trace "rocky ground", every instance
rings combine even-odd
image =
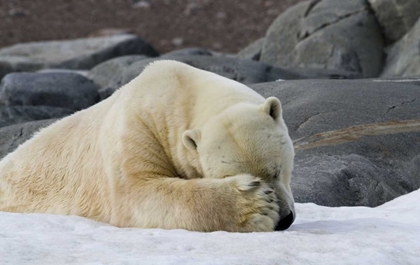
[[[289,127],[296,151],[295,168],[292,188],[297,202],[314,202],[321,205],[334,206],[354,205],[375,206],[420,188],[420,33],[420,2],[416,0],[397,2],[389,0],[360,0],[348,1],[323,0],[300,2],[275,18],[263,37],[237,53],[224,53],[204,48],[184,49],[163,53],[140,36],[126,34],[96,38],[23,44],[0,49],[0,127],[0,156],[3,157],[39,129],[59,118],[92,105],[110,96],[115,90],[135,77],[152,61],[162,59],[178,60],[246,84],[264,96],[276,96],[282,101],[285,120]]]
[[[81,38],[116,32],[131,32],[144,38],[160,52],[165,52],[186,47],[201,47],[228,52],[236,52],[252,41],[263,36],[266,29],[274,19],[288,7],[302,0],[233,0],[229,1],[221,0],[90,0],[86,1],[74,0],[5,0],[0,2],[0,48],[22,42]]]

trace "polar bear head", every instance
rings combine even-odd
[[[274,187],[279,201],[280,213],[280,221],[275,230],[284,230],[291,225],[295,217],[294,202],[290,186],[291,176],[293,165],[294,152],[293,145],[282,117],[282,107],[280,101],[274,97],[270,97],[260,104],[244,103],[238,103],[233,105],[217,115],[209,119],[201,129],[187,130],[183,135],[183,143],[189,149],[197,152],[202,169],[205,178],[222,178],[244,173],[259,177]]]

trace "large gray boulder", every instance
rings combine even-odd
[[[297,202],[313,202],[317,204],[331,206],[377,206],[396,197],[420,188],[420,86],[383,80],[379,81],[329,80],[300,80],[267,83],[253,85],[252,88],[266,97],[275,95],[282,101],[284,117],[295,146],[296,152],[294,174],[292,182],[292,189]]]
[[[57,120],[55,119],[51,119],[47,120],[44,120],[28,122],[0,128],[0,159],[1,159],[13,151],[19,146],[31,138],[37,132],[43,128],[46,127]]]
[[[366,77],[377,77],[382,69],[384,40],[379,26],[366,1],[362,0],[343,1],[329,0],[321,1],[306,1],[298,4],[289,9],[278,17],[269,28],[266,35],[261,55],[260,61],[279,67],[290,68],[309,68],[328,69],[353,72],[359,73]]]
[[[149,57],[138,55],[127,55],[129,56],[124,56],[111,59],[100,64],[91,69],[87,75],[88,78],[92,80],[101,87],[106,87],[119,88],[122,84],[121,76],[123,72],[127,67],[136,62],[145,59]]]
[[[368,0],[373,10],[376,17],[384,32],[386,39],[390,42],[396,41],[406,34],[416,22],[420,16],[420,1],[418,0]]]
[[[45,68],[85,69],[89,69],[98,64],[109,59],[120,56],[134,54],[141,54],[149,56],[158,56],[157,52],[148,44],[140,38],[134,35],[114,35],[116,36],[83,39],[60,41],[36,42],[26,43],[14,45],[6,48],[0,49],[0,78],[10,72],[34,71]]]
[[[388,77],[397,76],[401,77],[412,76],[420,76],[420,18],[413,28],[400,40],[388,48],[387,54],[388,54],[385,67],[381,75],[383,77]]]
[[[75,110],[81,110],[99,102],[99,98],[98,87],[90,80],[83,76],[72,73],[12,73],[4,77],[0,84],[0,106],[36,106],[43,105],[70,109]]]
[[[254,61],[228,57],[200,56],[163,56],[156,59],[151,59],[138,61],[129,66],[122,74],[122,84],[127,83],[140,74],[148,64],[156,60],[170,59],[186,63],[197,68],[209,71],[239,82],[247,84],[251,84],[277,80],[278,79],[295,79],[300,77],[300,75],[291,71],[271,66],[267,64]]]
[[[23,123],[31,121],[42,120],[56,118],[61,118],[72,114],[75,111],[69,109],[53,107],[45,106],[12,106],[8,107],[0,107],[0,127],[4,127],[9,126],[14,124]]]
[[[238,52],[237,57],[243,59],[247,59],[259,61],[260,59],[261,54],[262,50],[265,40],[264,38],[260,38],[244,48],[240,51]]]

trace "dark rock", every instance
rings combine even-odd
[[[5,75],[14,71],[14,68],[11,63],[10,63],[6,61],[0,61],[0,79],[5,76]]]
[[[96,85],[90,80],[80,75],[72,73],[12,73],[3,78],[0,84],[0,106],[34,106],[41,105],[80,110],[91,106],[99,101],[99,96]]]
[[[328,69],[306,68],[295,68],[291,69],[287,69],[290,71],[297,74],[299,77],[299,79],[359,79],[363,77],[361,73],[338,70]]]
[[[368,0],[379,23],[383,29],[385,36],[389,42],[393,42],[399,39],[407,33],[420,17],[420,0],[399,0],[395,1],[383,0]]]
[[[264,96],[276,96],[282,101],[284,117],[295,146],[296,154],[292,188],[296,202],[313,202],[317,204],[331,206],[377,206],[396,197],[420,188],[420,87],[403,83],[345,80],[301,80],[297,81],[286,81],[252,85],[252,88]]]
[[[19,146],[31,138],[37,132],[41,129],[53,123],[57,119],[52,119],[48,120],[34,121],[0,128],[0,159],[1,159],[13,151]]]
[[[102,63],[96,66],[92,69],[88,73],[87,77],[92,80],[101,87],[111,87],[115,89],[121,87],[122,83],[121,77],[124,70],[129,66],[135,62],[148,58],[148,57],[140,55],[131,55],[129,56],[124,56],[115,58]]]
[[[246,47],[237,53],[238,58],[247,59],[252,60],[259,61],[264,43],[265,39],[264,38],[260,38]]]
[[[118,88],[110,87],[104,87],[98,90],[100,98],[101,101],[111,96],[117,89]]]
[[[385,67],[381,75],[383,77],[391,77],[396,76],[401,77],[420,76],[420,18],[413,28],[400,40],[388,48],[387,54],[388,54]]]
[[[192,47],[194,48],[186,48],[172,51],[161,55],[160,58],[167,58],[185,56],[209,56],[222,57],[226,57],[235,58],[236,56],[235,54],[220,52],[204,48]]]
[[[33,71],[45,68],[85,69],[89,69],[102,62],[115,57],[132,54],[141,54],[149,56],[157,56],[158,54],[152,47],[139,37],[132,35],[117,35],[109,37],[92,38],[63,41],[35,42],[14,45],[6,48],[0,49],[0,74],[5,74],[11,72]]]
[[[142,60],[134,63],[123,72],[122,79],[123,84],[127,83],[140,74],[147,65],[153,61],[157,60],[166,59],[174,60],[186,63],[197,68],[209,71],[239,82],[247,84],[259,83],[263,82],[272,81],[279,79],[295,79],[300,77],[299,74],[286,70],[255,61],[226,57],[200,56],[167,56],[154,59]]]
[[[10,126],[10,125],[32,121],[49,119],[56,118],[61,118],[72,114],[75,111],[68,109],[60,108],[45,106],[11,106],[7,107],[0,107],[0,127]]]
[[[187,48],[183,49],[172,51],[162,55],[163,57],[172,56],[213,56],[213,52],[207,49],[203,48]]]
[[[375,18],[370,11],[368,4],[363,0],[344,1],[328,0],[321,1],[309,1],[303,2],[289,9],[275,20],[268,30],[262,50],[260,61],[279,67],[292,68],[310,68],[327,69],[359,73],[366,77],[377,77],[382,69],[383,55],[382,51],[384,43],[380,28]]]

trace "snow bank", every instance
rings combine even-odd
[[[223,232],[205,233],[191,232],[183,230],[139,229],[122,229],[74,216],[67,216],[36,214],[20,214],[0,212],[0,264],[223,264],[382,264],[420,264],[420,189],[376,208],[358,207],[345,207],[335,208],[318,206],[314,204],[297,204],[297,220],[287,231],[281,232],[240,234]]]

